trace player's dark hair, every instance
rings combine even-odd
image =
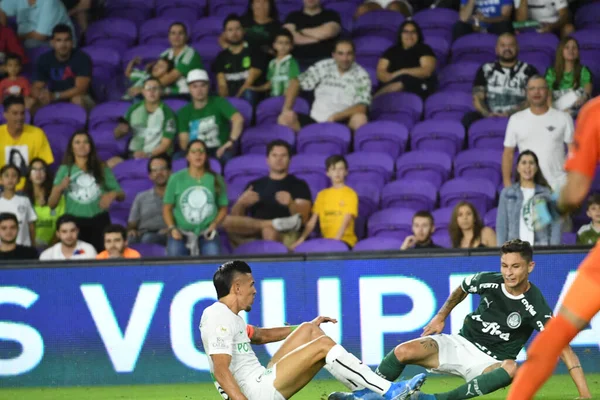
[[[18,65],[22,65],[22,60],[20,56],[14,53],[8,53],[7,55],[6,53],[5,61],[6,63],[11,60],[15,60],[20,64]]]
[[[333,155],[331,156],[330,156],[326,159],[325,164],[327,170],[332,167],[336,165],[337,163],[341,162],[343,163],[346,170],[348,169],[348,164],[346,159],[341,155]]]
[[[340,39],[338,40],[337,40],[334,46],[334,52],[337,51],[338,46],[342,44],[347,44],[351,46],[353,53],[356,53],[356,50],[355,45],[353,41],[349,39]]]
[[[588,210],[592,205],[600,205],[600,193],[595,193],[591,195],[590,195],[587,200],[587,206]]]
[[[4,98],[3,105],[4,112],[7,112],[12,105],[21,105],[25,106],[25,102],[23,96],[11,95]]]
[[[291,158],[291,148],[289,144],[289,143],[280,139],[276,139],[268,143],[266,153],[267,156],[269,156],[274,147],[283,147],[287,149],[288,154]]]
[[[183,29],[185,36],[186,34],[186,39],[188,36],[188,32],[187,27],[183,22],[178,21],[174,22],[169,26],[169,31],[168,29],[169,33],[174,26],[179,26]]]
[[[151,165],[154,160],[161,160],[165,161],[168,170],[170,171],[172,168],[172,161],[171,157],[167,154],[166,153],[162,153],[160,154],[151,156],[147,164],[147,170],[149,174],[151,171]]]
[[[13,213],[4,212],[0,213],[0,223],[1,223],[7,220],[13,220],[18,227],[18,220],[15,214]]]
[[[433,227],[434,223],[434,218],[430,211],[424,210],[422,210],[417,212],[413,215],[413,220],[418,217],[425,218],[429,219]]]
[[[53,28],[52,32],[51,37],[53,40],[56,34],[64,33],[68,33],[71,40],[73,34],[71,29],[68,25],[64,24],[58,24]]]
[[[525,150],[519,154],[517,161],[517,166],[521,160],[525,156],[531,156],[533,159],[536,166],[537,170],[533,178],[535,184],[549,188],[550,186],[543,174],[539,165],[539,161],[537,155],[533,151],[529,150]],[[520,182],[520,175],[517,170],[515,178],[515,182]]]
[[[18,179],[22,178],[21,177],[21,172],[17,166],[13,164],[7,164],[0,168],[0,176],[4,175],[4,173],[10,169],[13,169],[17,174]]]
[[[122,225],[116,224],[111,224],[107,226],[106,226],[103,232],[104,235],[111,233],[119,233],[126,242],[127,238],[127,233],[126,229]]]
[[[289,39],[292,44],[293,44],[293,36],[291,32],[288,29],[284,28],[280,28],[282,29],[278,30],[274,37],[274,43],[279,37],[283,36]]]
[[[533,257],[533,250],[530,243],[527,241],[523,241],[519,239],[513,239],[515,240],[508,241],[503,244],[501,248],[501,253],[502,255],[510,253],[519,253],[524,260],[528,263],[532,261]]]
[[[240,23],[241,26],[242,24],[242,22],[241,17],[234,13],[230,13],[225,19],[222,26],[223,28],[223,30],[225,30],[229,22],[236,21]]]
[[[474,243],[479,240],[481,243],[481,233],[484,226],[481,218],[475,207],[470,203],[466,201],[461,201],[454,207],[448,229],[453,248],[460,248],[461,242],[464,235],[462,230],[459,226],[457,221],[459,209],[464,206],[469,207],[473,215],[473,236],[469,244],[469,248],[472,248]]]
[[[56,231],[59,231],[61,226],[64,224],[69,223],[73,223],[78,229],[77,221],[75,217],[73,215],[69,214],[64,214],[58,218],[55,224],[56,228]]]
[[[236,274],[247,274],[252,273],[250,266],[246,262],[238,260],[230,261],[223,264],[218,268],[213,277],[213,281],[217,294],[217,298],[219,299],[226,296],[230,293],[233,281]]]

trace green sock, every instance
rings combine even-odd
[[[506,370],[501,367],[490,372],[478,376],[469,382],[449,392],[439,394],[435,394],[436,400],[456,400],[469,399],[490,393],[507,386],[511,383],[512,379]]]
[[[400,363],[400,362],[395,355],[393,350],[387,354],[378,367],[375,372],[380,376],[389,381],[395,381],[401,374],[405,368],[405,364]]]

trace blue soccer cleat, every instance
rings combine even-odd
[[[426,374],[422,373],[417,375],[411,379],[407,381],[400,381],[392,384],[389,390],[384,394],[383,398],[387,400],[409,400],[411,395],[420,389],[420,388],[424,383],[426,379]]]
[[[376,393],[375,393],[368,389],[361,389],[363,390],[352,392],[353,393],[335,392],[331,393],[328,397],[328,400],[383,400],[384,398]]]

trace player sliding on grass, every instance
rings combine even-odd
[[[449,392],[436,394],[427,394],[417,391],[409,399],[414,400],[453,400],[468,399],[493,392],[510,384],[517,370],[516,357],[534,330],[543,330],[546,323],[551,317],[552,312],[539,289],[527,279],[536,264],[532,261],[533,253],[530,243],[515,239],[504,244],[501,249],[501,273],[484,272],[467,277],[450,296],[434,318],[425,327],[421,338],[400,344],[384,358],[375,373],[392,382],[400,376],[406,365],[419,365],[434,372],[459,376],[466,380],[465,384]],[[481,298],[477,309],[466,317],[459,335],[439,334],[444,330],[445,321],[454,307],[464,300],[468,294],[479,294]],[[562,352],[562,357],[582,398],[590,398],[589,390],[577,357],[568,345]],[[379,398],[358,390],[352,394],[332,393],[328,400],[366,399],[370,400]]]
[[[382,378],[326,335],[318,326],[323,322],[338,322],[326,317],[319,317],[309,323],[304,323],[299,326],[275,328],[260,328],[247,325],[238,313],[243,310],[250,312],[256,293],[250,267],[244,261],[232,261],[224,264],[217,269],[213,279],[219,301],[206,308],[201,316],[200,329],[203,344],[218,391],[225,399],[238,400],[287,400],[308,384],[321,368],[326,368],[333,376],[352,390],[358,385],[381,395],[383,399],[403,400],[422,385],[426,374],[421,374],[408,381],[393,383]],[[266,368],[261,365],[252,349],[251,344],[265,344],[285,340]]]

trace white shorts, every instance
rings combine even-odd
[[[455,375],[462,377],[467,382],[482,374],[485,369],[492,365],[500,363],[501,361],[490,356],[479,350],[476,346],[460,335],[453,335],[441,334],[428,337],[437,342],[439,350],[439,367],[430,371],[435,373]]]
[[[276,378],[276,366],[264,369],[261,374],[256,377],[250,384],[246,384],[243,390],[245,396],[250,400],[286,400],[284,396],[277,391],[274,386],[274,382]]]

